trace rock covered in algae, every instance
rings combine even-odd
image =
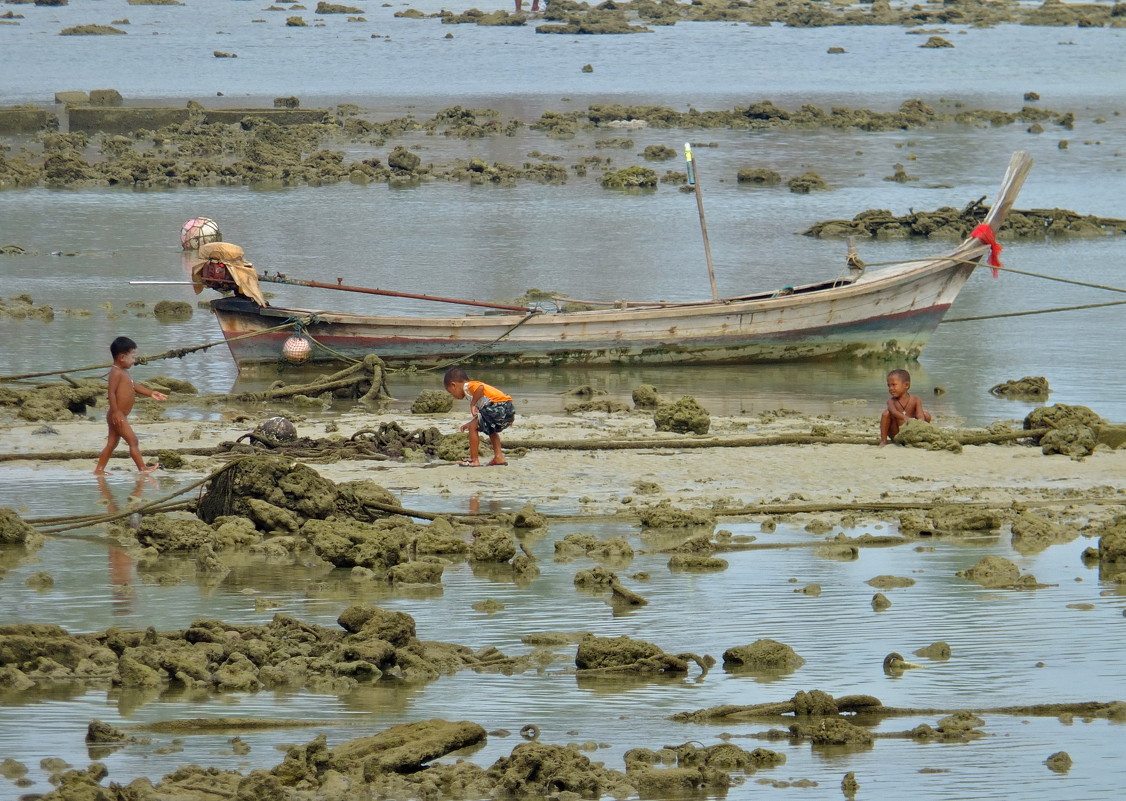
[[[1076,458],[1082,458],[1092,453],[1098,442],[1097,431],[1090,426],[1078,424],[1070,424],[1051,431],[1040,438],[1041,451],[1046,455],[1061,454]]]
[[[617,565],[627,565],[634,556],[634,549],[623,537],[612,537],[602,540],[589,533],[570,533],[554,543],[555,557],[557,561],[566,561],[572,558],[586,556],[601,561]]]
[[[813,745],[849,746],[856,748],[872,747],[874,740],[874,735],[870,732],[841,718],[824,718],[812,724],[797,723],[790,726],[791,735],[809,740]]]
[[[143,517],[136,532],[137,541],[145,546],[155,548],[159,553],[197,551],[205,545],[212,544],[215,532],[212,527],[197,518],[177,517],[165,514],[154,514]]]
[[[453,751],[486,741],[487,735],[484,728],[469,721],[450,721],[432,719],[392,727],[375,735],[346,741],[328,752],[327,765],[342,772],[353,772],[358,768],[366,778],[385,772],[409,773],[420,770],[430,762]]]
[[[88,407],[96,405],[106,395],[106,385],[104,381],[92,379],[84,379],[75,381],[75,385],[63,383],[41,385],[26,389],[16,389],[0,388],[0,406],[13,406],[18,418],[32,422],[69,421],[76,415],[85,416]]]
[[[27,523],[13,510],[7,507],[0,507],[0,545],[21,544],[33,543],[43,538],[31,525]]]
[[[1069,754],[1065,751],[1054,752],[1043,762],[1052,772],[1065,773],[1070,770],[1073,765],[1073,761]]]
[[[782,183],[782,176],[777,172],[773,170],[765,168],[749,168],[739,170],[737,174],[737,182],[741,184],[745,183],[762,186],[774,186]]]
[[[1118,515],[1111,521],[1102,525],[1097,552],[1100,563],[1114,568],[1114,574],[1126,566],[1126,515]]]
[[[1049,407],[1040,407],[1032,410],[1024,419],[1023,426],[1025,430],[1046,428],[1053,429],[1039,439],[1039,443],[1045,455],[1059,453],[1075,457],[1086,456],[1092,452],[1097,442],[1097,429],[1106,423],[1101,417],[1085,406],[1061,404],[1055,404]]]
[[[534,798],[556,797],[566,793],[567,797],[600,798],[605,796],[626,797],[632,794],[632,787],[623,773],[607,769],[576,750],[561,746],[531,742],[517,745],[508,757],[501,757],[487,771],[488,777],[494,780],[498,793]]]
[[[585,589],[603,589],[609,587],[618,581],[617,575],[606,567],[600,565],[592,568],[581,570],[576,573],[573,580],[574,586]]]
[[[308,520],[301,526],[300,536],[309,542],[318,556],[337,567],[363,567],[378,571],[384,571],[411,561],[415,554],[465,553],[470,546],[457,536],[448,524],[434,531],[403,516],[393,516],[369,523],[352,520]]]
[[[364,604],[357,604],[347,608],[337,619],[338,624],[349,633],[356,634],[360,633],[386,641],[397,647],[406,646],[416,635],[416,626],[414,618],[406,613]]]
[[[542,528],[547,525],[547,518],[541,513],[537,511],[530,500],[514,514],[512,524],[515,529],[533,529]]]
[[[1076,526],[1057,523],[1041,513],[1031,510],[1023,510],[1011,520],[1011,540],[1014,550],[1023,555],[1032,555],[1043,551],[1052,545],[1070,542],[1080,536]]]
[[[805,664],[805,660],[786,644],[768,638],[764,638],[747,645],[727,649],[723,655],[724,669],[740,668],[763,671],[793,671]]]
[[[618,637],[588,637],[580,643],[575,656],[575,666],[583,670],[628,667],[640,661],[665,655],[663,650],[654,644],[622,635]]]
[[[1018,566],[1010,560],[994,555],[984,557],[972,567],[962,571],[958,571],[956,575],[989,588],[1009,588],[1032,589],[1040,586],[1031,574],[1021,576]]]
[[[669,559],[667,566],[671,572],[714,572],[726,570],[730,564],[722,558],[696,554],[676,554]]]
[[[474,530],[468,553],[470,560],[481,562],[493,562],[498,563],[507,562],[515,556],[517,551],[515,540],[510,530],[500,527],[491,527],[480,527]]]
[[[245,499],[255,498],[295,513],[300,520],[325,518],[334,513],[337,496],[336,486],[306,465],[277,457],[261,456],[239,460],[213,479],[199,504],[197,513],[202,520],[209,523],[219,516],[230,515],[252,517],[251,510]]]
[[[957,453],[962,452],[962,445],[953,436],[934,425],[922,420],[908,419],[903,424],[893,440],[897,444],[929,450],[947,450]]]
[[[679,528],[714,525],[716,518],[714,510],[701,508],[693,509],[675,508],[667,498],[657,504],[639,509],[637,513],[642,527],[655,528]]]
[[[986,531],[999,529],[1006,520],[1006,514],[1000,510],[956,505],[935,506],[928,514],[929,529],[934,533],[953,533],[967,531]]]
[[[154,305],[153,312],[154,316],[159,320],[163,322],[185,321],[191,318],[193,314],[193,309],[192,305],[186,302],[180,301],[161,300]]]
[[[641,409],[655,409],[664,402],[655,387],[647,384],[643,384],[636,387],[632,390],[631,397],[636,408]]]
[[[918,656],[928,658],[937,661],[945,661],[950,659],[952,654],[951,648],[949,644],[943,641],[938,641],[928,646],[915,650],[914,654]]]
[[[888,575],[881,575],[866,581],[866,583],[874,588],[884,590],[898,588],[904,588],[914,586],[915,580],[908,577],[903,577]]]
[[[608,189],[626,190],[653,189],[657,187],[659,179],[657,173],[651,169],[639,166],[633,166],[606,173],[600,181],[602,187]]]
[[[1018,399],[1026,399],[1039,400],[1046,399],[1051,391],[1047,379],[1043,377],[1026,376],[1020,379],[1014,379],[995,385],[989,389],[990,393],[996,396]]]
[[[658,431],[666,431],[678,433],[685,433],[706,434],[710,427],[710,414],[693,398],[688,395],[673,403],[658,406],[654,413],[654,422]]]
[[[411,406],[411,414],[429,414],[450,412],[453,407],[453,396],[444,390],[425,389],[421,391]]]

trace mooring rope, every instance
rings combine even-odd
[[[413,369],[409,368],[400,368],[388,371],[396,373],[407,372],[421,373],[445,369],[471,358],[483,352],[508,336],[515,330],[540,313],[539,311],[528,314],[515,324],[509,328],[491,342],[470,353],[446,363],[429,367]]]
[[[255,332],[250,332],[226,339],[217,340],[200,345],[173,349],[151,356],[144,356],[138,357],[136,363],[141,364],[171,358],[182,358],[186,355],[230,342],[262,335],[283,329],[293,327],[295,323],[301,323],[301,320],[290,320],[283,324]],[[0,376],[0,382],[4,382],[95,370],[107,370],[112,367],[114,362],[83,367],[12,375]],[[309,321],[312,317],[303,319]]]
[[[1115,301],[1110,302],[1059,307],[1018,312],[1003,313],[955,318],[944,318],[940,323],[948,323],[985,320],[991,319],[1044,314],[1065,311],[1072,311],[1121,305],[1126,304],[1126,301]]]

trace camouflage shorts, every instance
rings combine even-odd
[[[488,436],[501,432],[512,424],[515,415],[513,403],[508,401],[489,403],[479,409],[477,418],[479,432]]]

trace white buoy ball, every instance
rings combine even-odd
[[[185,222],[180,233],[181,244],[184,250],[197,250],[201,246],[209,243],[222,241],[222,234],[218,225],[214,220],[204,217],[198,217]]]
[[[310,342],[304,337],[294,335],[288,338],[283,345],[282,351],[282,355],[285,360],[293,364],[299,364],[303,363],[309,359],[312,350]]]

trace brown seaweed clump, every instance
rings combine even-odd
[[[694,433],[700,435],[706,434],[710,427],[710,413],[691,396],[686,396],[673,403],[660,405],[656,408],[653,418],[657,431],[667,431],[677,433]]]

